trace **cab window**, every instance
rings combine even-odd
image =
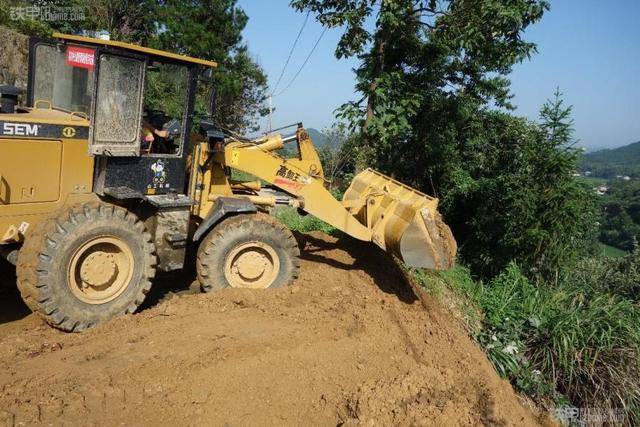
[[[137,150],[141,111],[140,100],[145,61],[107,54],[102,54],[100,58],[100,66],[94,119],[93,140],[94,146],[104,146],[109,150],[113,149],[119,151],[128,148]]]
[[[95,50],[89,48],[76,46],[40,44],[35,47],[35,54],[33,92],[33,102],[44,101],[50,103],[52,107],[72,112],[81,112],[88,114],[92,102],[95,74]]]
[[[141,155],[151,156],[156,155],[181,155],[185,129],[185,122],[188,94],[189,72],[188,67],[156,61],[151,61],[147,66],[142,118],[141,143]]]

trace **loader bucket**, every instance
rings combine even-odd
[[[386,251],[396,255],[406,264],[411,267],[426,268],[440,270],[451,268],[454,264],[457,246],[449,227],[445,224],[437,210],[438,200],[371,169],[367,169],[357,175],[344,195],[342,203],[360,222],[372,231],[372,241]]]

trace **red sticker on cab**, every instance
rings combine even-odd
[[[74,67],[84,68],[89,70],[93,70],[95,66],[95,50],[87,48],[70,46],[67,50],[66,55],[66,63]]]

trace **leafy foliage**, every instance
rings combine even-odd
[[[53,30],[68,33],[78,33],[84,30],[97,30],[108,31],[113,39],[146,44],[155,32],[154,2],[147,0],[37,0],[33,1],[15,0],[0,0],[0,24],[10,27],[24,34],[47,37]],[[52,20],[42,21],[36,16],[21,16],[21,19],[10,19],[10,12],[12,7],[47,8],[72,8],[83,11],[84,20]]]
[[[70,32],[76,32],[84,30],[101,30],[108,31],[113,39],[144,44],[148,44],[155,35],[156,31],[156,6],[153,1],[145,0],[64,0],[63,2],[73,6],[85,8],[85,21],[66,23],[61,21],[58,30]],[[52,3],[45,1],[42,3]]]
[[[530,275],[554,276],[557,270],[588,251],[594,243],[596,215],[594,197],[571,177],[577,154],[570,150],[559,149],[557,142],[547,138],[545,129],[522,119],[517,119],[502,113],[487,113],[482,134],[474,137],[468,147],[462,151],[463,159],[452,172],[442,171],[447,178],[449,191],[443,194],[442,203],[459,240],[463,242],[463,256],[475,271],[490,276],[500,271],[513,259],[524,266]]]
[[[591,176],[606,178],[613,178],[626,175],[635,178],[640,178],[640,141],[625,146],[613,149],[607,149],[585,154],[581,159],[580,168],[583,171],[587,171],[591,172]]]
[[[566,280],[581,284],[583,291],[592,293],[599,292],[604,292],[616,295],[637,303],[640,302],[640,250],[636,249],[632,253],[622,257],[610,258],[612,257],[598,258],[588,258],[581,260],[577,267]]]
[[[320,231],[330,235],[340,235],[340,231],[311,215],[307,215],[303,216],[298,213],[296,209],[289,207],[279,207],[274,213],[276,218],[290,229],[297,232],[303,232]]]
[[[339,114],[359,133],[357,167],[372,166],[391,176],[441,198],[441,208],[461,247],[461,256],[475,272],[489,277],[498,273],[512,260],[516,260],[531,275],[553,276],[560,267],[588,251],[594,241],[595,201],[570,177],[577,164],[578,152],[569,148],[571,135],[570,108],[565,110],[560,95],[542,108],[543,126],[491,109],[494,105],[510,109],[509,81],[505,77],[514,65],[536,52],[535,45],[523,39],[522,32],[540,19],[549,4],[544,1],[497,2],[493,1],[341,1],[295,0],[293,6],[317,12],[319,21],[330,27],[344,26],[345,31],[337,47],[336,56],[357,56],[362,62],[357,71],[357,89],[364,97],[344,106]],[[363,23],[375,17],[375,27],[370,31]]]
[[[29,5],[26,1],[18,0],[0,0],[0,24],[4,27],[10,28],[23,34],[37,36],[48,36],[51,32],[51,28],[44,23],[33,19],[12,19],[11,14],[12,7],[25,7]]]
[[[108,31],[112,39],[142,44],[173,52],[216,61],[221,65],[220,72],[216,75],[218,102],[215,121],[220,126],[238,133],[255,129],[257,119],[267,113],[265,104],[267,85],[266,77],[260,66],[253,60],[242,37],[248,18],[236,0],[201,0],[188,2],[173,0],[43,0],[33,2],[18,0],[0,0],[0,25],[6,25],[24,34],[47,37],[53,31],[76,33],[87,31]],[[38,6],[73,7],[83,9],[86,19],[82,21],[42,21],[28,17],[24,19],[11,19],[9,11],[11,6],[32,6],[34,2]],[[208,88],[201,88],[196,105],[196,119],[202,118],[208,114],[209,97]]]
[[[185,108],[184,104],[187,96],[188,76],[186,71],[183,67],[170,64],[164,64],[156,69],[147,71],[146,78],[145,106],[152,110],[158,110],[162,111],[172,118],[179,119],[183,117]]]
[[[559,88],[556,88],[553,99],[546,102],[542,107],[540,111],[540,117],[543,127],[547,131],[546,139],[556,147],[561,148],[570,145],[574,145],[576,141],[573,141],[573,131],[572,106],[564,107],[564,101]]]
[[[337,123],[329,128],[325,129],[323,135],[325,139],[324,144],[318,148],[318,154],[323,166],[324,174],[329,190],[345,191],[352,179],[354,174],[354,147],[350,140],[354,137],[348,132],[347,126],[343,123]]]
[[[634,180],[632,181],[615,181],[608,184],[609,188],[606,194],[601,197],[601,206],[602,214],[600,222],[600,241],[621,249],[629,251],[636,247],[640,238],[640,181]]]
[[[601,282],[603,276],[592,273],[611,271],[610,260],[591,260],[577,268],[573,276],[564,278],[557,286],[532,283],[515,264],[511,264],[499,275],[486,284],[472,280],[466,270],[460,266],[454,271],[441,273],[441,277],[451,286],[467,295],[484,313],[481,325],[472,334],[484,348],[497,371],[521,390],[538,398],[551,397],[560,402],[566,397],[574,406],[607,410],[624,409],[629,425],[637,421],[635,410],[640,402],[640,389],[638,353],[640,349],[640,308],[630,300],[625,298],[625,293],[637,286],[639,259],[637,253],[619,262],[615,279]],[[633,265],[635,276],[623,275]]]
[[[266,75],[249,54],[248,49],[242,38],[242,32],[248,21],[247,15],[237,4],[237,0],[224,0],[220,1],[204,0],[186,2],[177,0],[157,0],[157,16],[163,30],[159,32],[154,42],[155,46],[165,50],[215,61],[221,65],[221,71],[216,74],[217,94],[218,101],[215,121],[220,127],[241,133],[255,129],[257,117],[267,114],[265,105],[267,85]],[[197,105],[199,115],[203,115],[208,103],[208,93],[203,92]]]

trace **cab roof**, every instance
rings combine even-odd
[[[175,60],[192,63],[209,67],[218,67],[217,63],[213,61],[205,60],[159,50],[145,47],[138,45],[117,41],[99,39],[75,35],[66,34],[54,32],[52,37],[59,39],[90,45],[115,47],[126,50],[143,53],[143,54],[168,58]]]

